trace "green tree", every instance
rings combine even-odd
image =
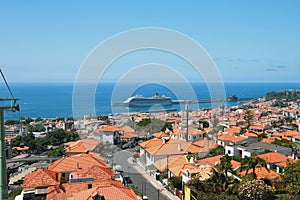
[[[219,160],[221,160],[220,164],[217,165],[217,168],[219,172],[224,173],[226,177],[228,176],[228,172],[232,171],[232,167],[231,162],[232,158],[227,154],[226,154]]]
[[[19,121],[17,120],[6,120],[5,125],[14,125],[19,124]]]
[[[253,179],[256,179],[257,177],[257,175],[255,171],[256,167],[264,167],[266,168],[267,166],[266,161],[258,157],[245,157],[242,162],[241,164],[241,168],[244,169],[246,169],[246,176],[251,168],[252,170]]]
[[[218,146],[218,147],[210,149],[209,154],[209,156],[211,156],[224,155],[225,151],[224,147],[222,146]]]
[[[276,138],[275,139],[272,143],[273,144],[289,148],[291,148],[293,153],[296,154],[298,154],[298,148],[297,144],[289,140],[285,139],[280,139],[280,140]]]
[[[282,180],[290,197],[293,198],[300,192],[300,161],[296,161],[298,162],[288,162],[286,167],[284,168],[284,172],[282,175]]]
[[[50,157],[58,157],[65,156],[66,155],[65,150],[63,145],[60,146],[60,147],[56,149],[51,151],[47,154],[49,158]]]
[[[246,122],[246,128],[248,129],[250,126],[253,119],[253,114],[251,110],[250,109],[246,109],[244,116],[244,118]]]
[[[172,176],[174,177],[170,177],[168,181],[169,181],[171,187],[175,188],[179,190],[183,189],[182,188],[182,179],[179,177],[178,177]]]

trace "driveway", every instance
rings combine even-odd
[[[122,166],[124,172],[123,173],[124,175],[128,175],[130,176],[132,180],[134,185],[138,187],[141,192],[143,189],[143,195],[146,195],[149,199],[150,200],[168,200],[161,193],[161,192],[154,187],[148,180],[137,171],[133,165],[138,165],[136,164],[132,164],[127,161],[131,156],[132,152],[124,150],[123,151],[119,151],[115,153],[114,154],[113,159],[116,164]]]

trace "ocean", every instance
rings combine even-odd
[[[73,83],[11,83],[10,86],[14,96],[20,99],[18,102],[20,105],[20,112],[13,113],[9,111],[5,111],[5,120],[10,119],[19,119],[20,116],[34,118],[38,117],[47,118],[73,117],[72,106]],[[133,83],[127,83],[120,86],[121,89],[117,91],[119,93],[114,92],[115,83],[100,83],[97,88],[94,96],[95,102],[95,109],[97,114],[108,114],[125,112],[146,111],[151,108],[130,109],[122,107],[112,107],[110,103],[119,103],[124,101],[130,96],[139,94],[148,97],[152,96],[156,93],[170,97],[173,99],[178,99],[178,96],[186,100],[193,99],[184,90],[185,88],[179,83],[172,83],[172,91],[169,86],[152,83],[140,86],[134,90],[129,92],[126,89]],[[267,92],[294,89],[300,89],[300,83],[224,83],[226,96],[236,95],[240,98],[257,98],[266,95]],[[190,83],[197,99],[210,99],[210,94],[205,83]],[[190,105],[190,109],[207,108],[220,105],[216,103],[204,103],[197,105]],[[8,92],[4,84],[0,85],[0,98],[10,97]],[[183,109],[181,105],[173,105],[165,109],[174,109],[178,110]],[[238,105],[241,102],[227,102],[226,106]],[[89,114],[82,110],[81,111],[82,114]],[[80,102],[83,104],[87,102]],[[74,116],[77,118],[81,116]],[[179,95],[176,93],[182,93]],[[112,96],[114,97],[112,101]]]

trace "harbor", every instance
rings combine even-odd
[[[231,100],[232,95],[226,99],[208,99],[190,100],[171,100],[172,103],[170,104],[193,104],[208,103],[212,103],[227,102],[240,101],[238,102],[249,101],[255,98],[239,98],[235,96],[237,98],[233,100]],[[111,105],[115,107],[121,106],[128,107],[134,107],[132,106],[128,106],[128,102],[122,102],[118,103],[112,103]],[[146,105],[139,105],[140,107],[145,106],[149,106],[148,104]],[[154,104],[152,105],[155,105],[155,102]],[[160,104],[158,103],[156,103],[156,104]],[[138,106],[133,106],[136,107]]]

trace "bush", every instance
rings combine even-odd
[[[274,192],[272,188],[264,183],[264,181],[260,180],[251,180],[253,181],[248,181],[241,185],[239,188],[238,198],[242,200],[262,200],[269,199],[267,200],[275,199],[274,196]]]

